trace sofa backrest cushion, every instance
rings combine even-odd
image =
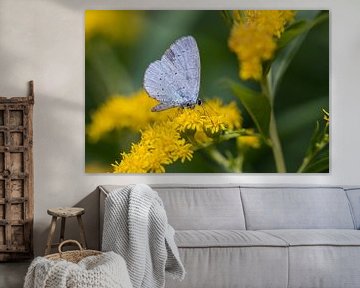
[[[247,230],[276,229],[354,229],[354,223],[349,202],[345,192],[342,188],[328,187],[321,188],[317,187],[240,187],[243,205]]]
[[[354,218],[356,229],[360,229],[360,188],[349,188],[351,189],[346,189],[346,192],[351,205],[352,210]]]
[[[156,190],[163,201],[168,218],[169,223],[177,230],[245,230],[245,223],[241,200],[239,187],[219,187],[215,186],[209,187],[203,186],[185,186],[177,185],[177,187],[161,187],[153,186],[153,189]]]

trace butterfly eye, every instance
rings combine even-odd
[[[189,107],[190,107],[190,103],[186,103],[186,106]]]
[[[198,99],[197,102],[198,105],[202,105],[202,103],[203,103],[201,99]]]

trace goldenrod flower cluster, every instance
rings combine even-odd
[[[285,10],[246,10],[244,11],[235,11],[233,16],[234,22],[228,43],[231,50],[236,53],[237,56],[241,65],[239,76],[244,80],[251,79],[260,80],[263,72],[262,67],[262,62],[269,60],[273,57],[276,47],[276,39],[280,37],[284,30],[286,25],[294,19],[295,14],[293,11]]]
[[[105,37],[110,40],[123,44],[130,44],[134,42],[142,31],[144,27],[144,21],[143,12],[139,11],[111,10],[87,10],[85,16],[85,31],[86,39],[90,39],[92,37],[96,35],[101,35]]]
[[[91,115],[91,123],[87,128],[87,133],[90,141],[96,142],[100,139],[107,133],[117,129],[127,128],[136,132],[145,127],[156,120],[158,121],[166,119],[172,114],[167,111],[165,111],[158,113],[151,112],[151,108],[156,105],[157,101],[149,97],[144,90],[141,90],[128,96],[119,95],[115,95],[111,97],[104,103],[93,113]]]
[[[186,160],[191,160],[193,152],[191,144],[187,143],[185,139],[181,138],[181,134],[177,131],[176,123],[172,121],[163,121],[148,127],[140,133],[142,133],[140,142],[132,145],[130,153],[121,153],[122,159],[120,163],[113,164],[114,172],[117,173],[146,173],[148,172],[161,173],[165,172],[164,165],[168,165],[180,159],[183,163]]]
[[[144,92],[140,92],[128,97],[123,97],[112,98],[93,114],[93,123],[89,126],[88,131],[89,137],[93,139],[98,139],[107,131],[117,128],[129,128],[135,130],[140,129],[141,135],[141,140],[137,143],[133,143],[130,151],[121,153],[121,161],[112,165],[115,173],[143,173],[154,172],[158,173],[165,172],[165,166],[173,163],[178,160],[182,162],[191,160],[195,150],[204,146],[212,144],[215,138],[225,132],[241,128],[242,121],[241,114],[234,102],[226,105],[217,99],[211,100],[202,106],[197,106],[193,109],[188,109],[176,108],[160,112],[149,112],[154,103],[150,104],[153,100],[148,97]],[[112,107],[116,101],[122,102],[115,105],[120,109],[115,113],[116,109]],[[106,122],[101,124],[95,121]]]

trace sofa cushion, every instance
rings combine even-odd
[[[290,229],[292,230],[262,230],[262,232],[266,233],[284,241],[290,246],[319,246],[323,245],[340,246],[360,246],[360,231],[356,230],[340,229],[302,229],[296,230]]]
[[[293,246],[289,248],[289,288],[300,288],[309,287],[324,288],[337,288],[341,287],[352,288],[360,288],[360,250],[358,246]]]
[[[281,229],[354,229],[354,224],[348,199],[345,192],[342,188],[328,187],[323,188],[313,187],[241,187],[241,196],[243,203],[247,229],[252,230]]]
[[[228,230],[226,229],[245,230],[245,223],[240,194],[240,188],[237,186],[219,186],[213,185],[210,187],[202,185],[185,185],[151,185],[152,188],[157,191],[163,202],[167,215],[169,223],[177,230],[192,230],[201,229],[206,230],[219,229]],[[101,185],[101,190],[107,194],[122,187],[121,185]]]
[[[288,247],[202,247],[198,248],[179,248],[179,253],[186,271],[185,279],[182,282],[174,280],[169,276],[166,280],[166,288],[223,288],[232,287],[237,288],[241,287],[256,288],[287,288],[288,280]]]
[[[359,287],[360,283],[360,231],[356,230],[340,229],[336,230],[330,229],[321,229],[316,230],[268,230],[262,231],[285,241],[290,245],[289,250],[289,288],[315,287],[320,288]]]
[[[257,231],[231,230],[184,230],[182,231],[176,231],[175,238],[176,244],[180,247],[226,247],[233,246],[231,247],[268,246],[278,246],[285,247],[289,245],[286,242],[278,238],[263,232]]]
[[[221,229],[225,230],[230,229],[240,230],[245,229],[245,224],[240,195],[239,187],[209,187],[203,186],[199,187],[193,186],[183,187],[152,187],[156,190],[163,201],[168,218],[169,223],[177,230],[212,230]]]
[[[346,189],[346,192],[351,205],[352,210],[354,218],[356,229],[360,229],[360,188],[352,188],[350,189]]]

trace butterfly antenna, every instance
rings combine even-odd
[[[211,107],[210,103],[207,101],[206,102],[206,103],[210,110],[216,115],[218,115],[217,111],[215,109]]]
[[[208,112],[205,108],[205,103],[202,105],[201,104],[202,110],[203,108],[204,113],[210,120],[212,124],[212,126],[215,126],[215,124],[212,120],[209,113]],[[216,110],[211,109],[212,110],[213,110],[214,113],[215,111]],[[206,104],[209,105],[207,102]]]
[[[175,116],[179,116],[184,112],[184,108],[180,107],[178,107],[177,110],[177,115]]]
[[[171,121],[175,118],[179,116],[181,113],[181,108],[177,108],[174,113],[175,114],[174,117],[171,118],[169,114],[167,117],[170,122]]]
[[[195,113],[196,113],[200,116],[202,116],[201,112],[196,109],[194,109]]]

